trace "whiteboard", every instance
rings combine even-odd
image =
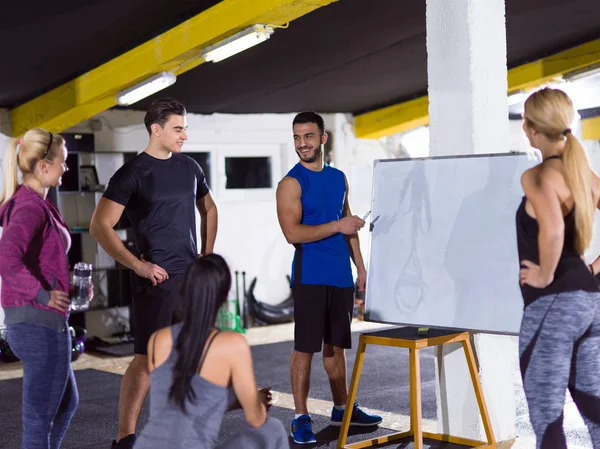
[[[365,307],[365,317],[367,321],[395,324],[447,328],[516,335],[519,331],[523,308],[523,302],[518,283],[519,264],[517,251],[515,215],[523,195],[520,179],[521,173],[540,161],[530,159],[524,154],[505,153],[496,155],[476,155],[414,159],[377,160],[374,164],[372,197],[371,232]]]

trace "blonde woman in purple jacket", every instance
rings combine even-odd
[[[67,169],[66,164],[67,151],[64,139],[43,129],[29,130],[20,140],[12,139],[4,158],[4,189],[0,197],[0,224],[3,230],[0,240],[0,275],[2,279],[0,298],[5,317],[8,343],[17,357],[23,361],[23,378],[22,449],[58,449],[78,405],[78,393],[71,365],[71,339],[67,323],[70,302],[69,298],[70,286],[67,253],[71,243],[68,229],[58,209],[46,199],[49,188],[60,186],[62,176]],[[18,180],[18,171],[22,172],[22,185]]]

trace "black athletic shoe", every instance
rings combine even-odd
[[[133,449],[134,444],[136,440],[136,438],[135,433],[121,439],[117,442],[116,440],[113,440],[112,444],[111,449]]]

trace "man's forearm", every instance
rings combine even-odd
[[[360,243],[359,239],[358,234],[354,234],[346,237],[350,252],[351,257],[358,271],[366,270],[365,269],[364,263],[360,249]]]
[[[293,227],[285,236],[288,242],[292,244],[311,243],[324,239],[339,232],[338,227],[338,221],[333,221],[331,222],[319,225],[308,225],[298,224]]]
[[[106,252],[115,260],[121,264],[134,271],[139,259],[132,254],[125,246],[116,233],[112,228],[105,228],[96,226],[92,230],[92,235]]]
[[[215,244],[218,226],[218,211],[216,207],[211,208],[204,216],[201,216],[201,254],[204,255],[213,253]]]

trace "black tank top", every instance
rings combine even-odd
[[[580,290],[592,292],[600,291],[597,283],[575,246],[575,217],[574,208],[564,217],[565,227],[563,248],[554,276],[553,282],[545,288],[536,288],[527,284],[520,285],[525,307],[540,297],[570,291]],[[528,260],[539,265],[538,233],[539,229],[537,220],[530,216],[525,209],[526,199],[525,195],[516,213],[517,238],[519,261]]]

